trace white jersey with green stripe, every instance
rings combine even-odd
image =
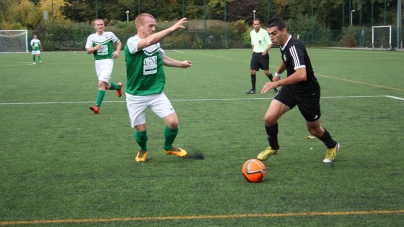
[[[39,39],[32,39],[30,43],[31,45],[32,47],[33,45],[33,50],[32,48],[33,51],[40,50],[40,44],[41,44]]]
[[[112,59],[113,57],[114,48],[113,43],[118,43],[120,40],[116,37],[114,33],[110,32],[105,32],[104,30],[103,34],[99,35],[96,33],[92,34],[88,36],[85,48],[91,48],[97,46],[98,44],[102,44],[102,47],[98,50],[93,52],[94,58],[95,60]]]

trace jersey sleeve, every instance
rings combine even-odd
[[[304,53],[303,47],[299,45],[292,45],[289,49],[290,54],[293,60],[292,59],[293,65],[295,70],[299,68],[305,68]]]
[[[113,33],[111,32],[110,34],[113,42],[116,43],[120,42],[119,38]]]
[[[163,58],[167,55],[165,55],[165,51],[161,48],[159,49],[161,57]]]
[[[134,54],[139,51],[137,47],[139,42],[141,39],[139,37],[135,36],[136,37],[130,37],[127,42],[128,49],[131,54]]]
[[[85,47],[85,49],[92,48],[93,46],[92,39],[92,35],[88,36]]]
[[[250,41],[251,45],[254,45],[254,37],[253,32],[255,30],[250,31]]]

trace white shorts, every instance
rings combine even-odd
[[[98,79],[99,80],[106,82],[110,82],[109,81],[111,78],[111,76],[113,68],[113,60],[111,59],[105,59],[101,60],[96,60],[95,63],[95,68]]]
[[[147,106],[157,115],[162,119],[170,114],[175,113],[175,111],[169,100],[164,93],[145,96],[134,96],[126,93],[126,97],[127,107],[129,115],[131,126],[133,128],[138,125],[145,124],[146,122],[146,112]]]
[[[40,50],[33,50],[32,53],[32,55],[40,55]]]

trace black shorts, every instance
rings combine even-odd
[[[250,69],[256,70],[257,71],[260,69],[265,70],[269,70],[269,54],[267,54],[264,56],[262,56],[262,53],[257,53],[253,52],[250,65]]]
[[[313,122],[317,120],[321,117],[320,104],[320,90],[315,93],[303,95],[299,95],[292,93],[289,86],[285,86],[280,89],[279,93],[273,98],[288,106],[291,109],[297,105],[301,113],[307,122]]]

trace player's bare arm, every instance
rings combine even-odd
[[[272,46],[272,44],[269,44],[268,46],[262,53],[263,56],[267,55],[267,54],[271,48]]]
[[[268,90],[273,89],[279,86],[281,86],[293,84],[303,81],[305,81],[307,78],[306,68],[304,67],[302,67],[295,70],[295,73],[283,79],[280,79],[273,82],[267,82],[263,87],[261,91],[261,94],[265,94]],[[278,72],[279,74],[279,70],[278,68]]]
[[[119,55],[122,45],[123,44],[119,41],[116,45],[116,49],[113,54],[113,58],[115,59],[119,57]]]
[[[89,48],[85,49],[87,50],[87,54],[91,54],[96,51],[100,49],[102,46],[102,44],[98,44],[94,47]]]
[[[166,56],[164,56],[163,60],[163,64],[166,66],[173,67],[188,68],[192,65],[190,61],[187,60],[181,61],[176,60]]]
[[[145,38],[140,40],[138,44],[138,49],[142,49],[149,46],[157,43],[161,41],[161,40],[172,32],[176,31],[180,29],[184,29],[185,28],[184,24],[187,22],[187,18],[183,18],[170,27],[162,31],[152,34],[149,36]],[[154,24],[148,24],[142,25],[146,27],[151,26],[152,26],[154,30],[155,23],[154,21]]]
[[[282,74],[284,72],[285,68],[284,62],[282,60],[277,70],[274,78],[273,77],[273,81],[277,81],[281,79],[281,78],[280,76],[276,76],[278,74]]]

